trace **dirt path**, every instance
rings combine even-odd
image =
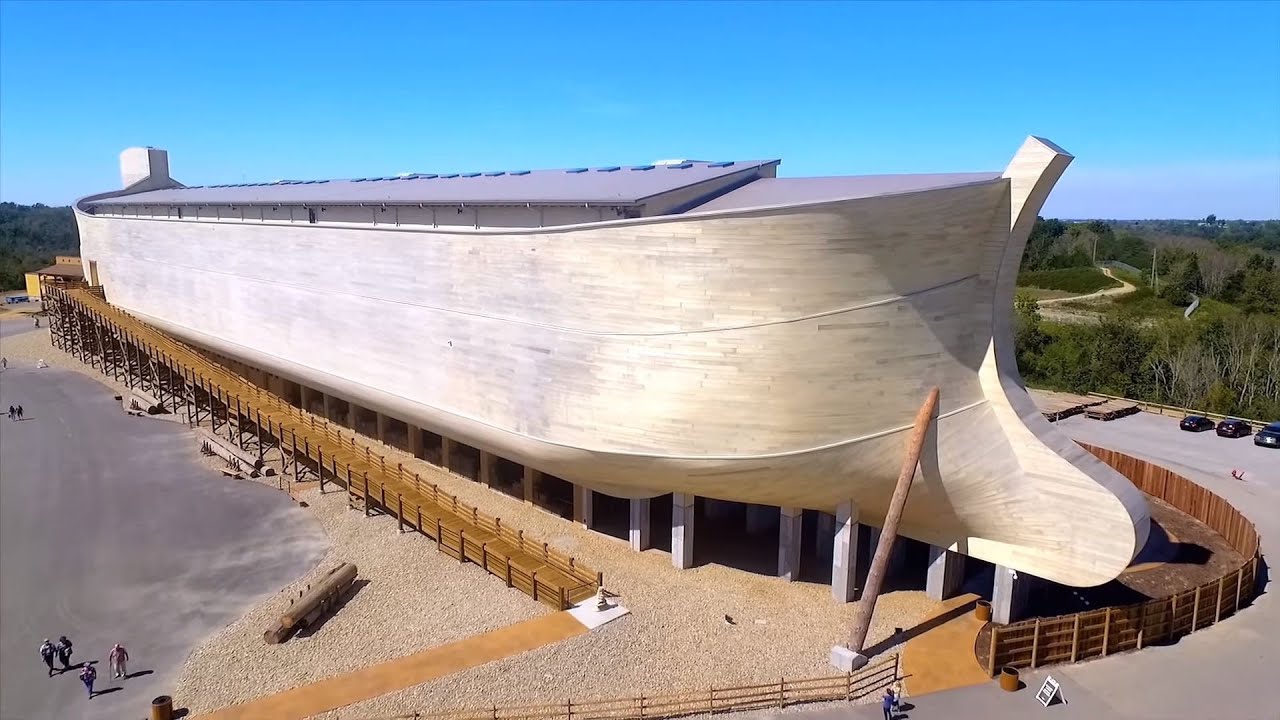
[[[1116,277],[1110,268],[1101,268],[1102,272],[1108,277],[1121,283],[1121,288],[1105,288],[1090,294],[1050,299],[1040,300],[1038,305],[1042,306],[1080,300],[1091,300],[1103,297],[1122,295],[1130,293],[1137,289],[1134,285]]]

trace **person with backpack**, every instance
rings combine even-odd
[[[91,700],[94,695],[93,685],[97,677],[97,672],[94,666],[90,663],[86,663],[83,667],[79,675],[80,679],[84,684],[88,692],[88,696]]]
[[[9,416],[11,421],[15,420],[16,416],[16,407],[11,405],[9,408]]]
[[[17,418],[20,422],[23,418],[23,409],[21,405],[17,405],[16,409]]]
[[[127,662],[129,657],[126,649],[118,643],[114,645],[109,654],[109,664],[114,678],[127,678]]]
[[[55,646],[46,638],[40,646],[39,649],[40,654],[48,669],[48,677],[54,675],[54,658],[56,653]]]
[[[55,646],[56,653],[64,671],[71,669],[70,662],[70,658],[73,652],[73,646],[71,641],[63,634],[59,639]]]

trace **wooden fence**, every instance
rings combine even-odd
[[[778,709],[806,703],[859,700],[877,693],[898,680],[898,658],[895,654],[857,673],[795,680],[780,679],[775,682],[691,692],[584,702],[567,701],[553,704],[511,706],[363,718],[363,720],[658,720],[696,715],[766,709]]]
[[[1191,590],[1137,604],[1047,618],[1039,618],[991,628],[987,669],[993,676],[1001,667],[1032,668],[1044,665],[1077,661],[1142,648],[1151,644],[1172,642],[1185,635],[1209,626],[1235,613],[1255,597],[1258,581],[1259,537],[1252,523],[1225,500],[1188,479],[1156,465],[1121,453],[1080,443],[1083,447],[1132,481],[1144,493],[1164,501],[1199,520],[1223,536],[1247,561],[1226,575]]]
[[[1109,400],[1115,400],[1135,404],[1141,411],[1156,414],[1177,417],[1182,417],[1190,415],[1201,415],[1219,421],[1231,417],[1243,420],[1253,426],[1255,430],[1268,425],[1268,421],[1231,416],[1151,402],[1131,399],[1091,392],[1087,396]]]

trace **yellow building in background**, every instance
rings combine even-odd
[[[77,256],[55,256],[55,264],[36,271],[25,274],[26,293],[31,300],[38,300],[41,296],[41,287],[42,283],[60,284],[69,281],[83,281],[85,276],[81,258]]]

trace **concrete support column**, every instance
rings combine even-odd
[[[777,512],[777,508],[773,506],[749,504],[746,509],[746,530],[748,534],[761,534],[770,529],[772,522],[776,516]]]
[[[631,499],[629,503],[630,518],[629,531],[629,539],[632,549],[636,551],[642,551],[652,547],[650,534],[651,522],[650,510],[651,504],[650,498],[643,499]]]
[[[301,410],[309,412],[310,408],[310,391],[307,385],[299,384],[299,399]]]
[[[376,413],[376,437],[378,441],[386,444],[387,442],[386,438],[387,418],[385,415],[379,412],[380,413]]]
[[[796,581],[799,575],[802,539],[802,528],[803,512],[802,508],[782,507],[780,511],[778,558],[778,576],[789,581]]]
[[[423,454],[423,432],[421,428],[412,425],[408,425],[408,430],[410,453],[416,458],[421,458]]]
[[[346,425],[353,430],[357,429],[358,406],[353,402],[348,402]]]
[[[449,470],[451,466],[451,460],[455,444],[453,440],[445,436],[441,436],[441,466]]]
[[[926,587],[927,597],[937,601],[943,601],[956,595],[963,584],[964,570],[964,555],[939,547],[930,545],[929,550],[929,562]]]
[[[852,501],[839,504],[835,517],[835,530],[832,555],[832,595],[837,602],[847,603],[855,600],[856,586],[856,567],[858,551],[858,509]]]
[[[594,528],[593,497],[593,490],[584,486],[575,484],[573,497],[574,501],[574,521],[579,523],[588,529]]]
[[[1025,612],[1031,577],[1007,567],[996,565],[992,597],[992,620],[999,624],[1007,624],[1019,620]]]
[[[480,449],[480,454],[479,481],[486,486],[493,487],[496,480],[497,470],[496,471],[497,456]]]
[[[322,394],[322,403],[323,415],[326,421],[334,421],[333,404],[334,398],[327,394]]]
[[[522,496],[525,502],[529,504],[533,504],[535,496],[535,484],[540,471],[528,466],[524,466],[522,481]]]
[[[673,493],[672,540],[672,561],[674,566],[679,569],[688,569],[693,566],[694,554],[694,527],[696,500],[695,495],[684,493]]]

